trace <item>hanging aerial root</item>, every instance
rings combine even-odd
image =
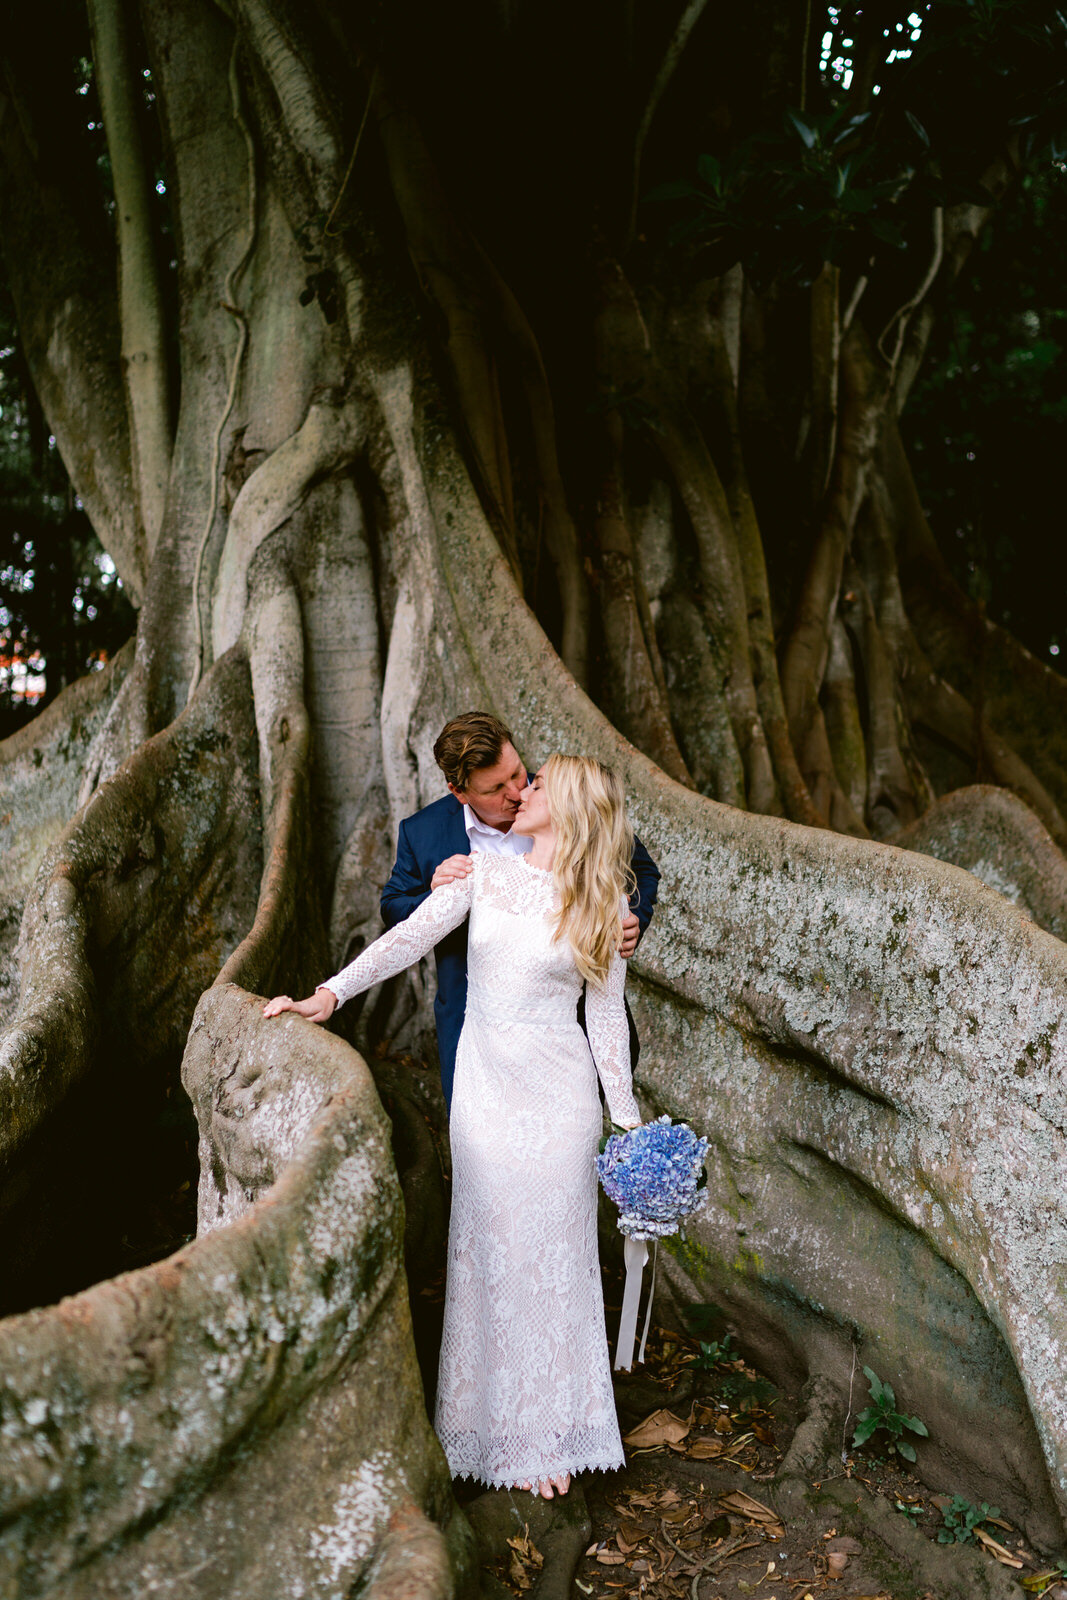
[[[724,667],[724,690],[735,738],[745,769],[747,804],[756,811],[779,812],[781,805],[753,681],[747,624],[745,588],[733,522],[723,486],[699,428],[663,373],[633,290],[618,263],[605,256],[597,265],[598,322],[604,376],[618,395],[638,396],[650,407],[649,443],[659,452],[689,517],[698,553],[703,606]]]
[[[264,829],[264,864],[254,922],[217,976],[217,984],[237,983],[253,992],[307,991],[328,976],[328,956],[315,865],[311,780],[310,725],[303,692],[304,635],[299,600],[283,569],[265,563],[257,569],[257,584],[250,601],[247,635],[260,754],[260,779]]]
[[[885,501],[895,539],[901,587],[916,639],[932,669],[967,698],[974,712],[1011,745],[1054,811],[1062,817],[1067,811],[1067,681],[1030,653],[1009,632],[990,620],[959,588],[937,546],[924,513],[898,429],[889,422],[880,443],[877,468],[885,486]],[[1032,805],[1056,839],[1060,836],[1036,791],[1017,790]]]
[[[149,209],[150,181],[141,138],[137,101],[143,90],[132,66],[122,0],[90,0],[95,76],[102,108],[115,201],[114,213],[118,237],[123,373],[126,387],[132,462],[149,563],[159,535],[170,469],[173,440],[170,413],[165,324],[155,238]]]
[[[885,395],[861,337],[853,328],[842,344],[842,395],[837,447],[828,490],[796,607],[796,614],[783,657],[782,686],[793,743],[798,752],[808,745],[827,656],[835,609],[841,586],[843,567],[864,491],[867,468]]]
[[[774,628],[774,620],[762,537],[743,452],[734,374],[735,360],[730,351],[726,327],[709,319],[708,339],[712,352],[715,399],[723,414],[725,435],[729,443],[729,479],[727,494],[735,529],[746,597],[747,627],[758,706],[775,775],[787,815],[795,822],[819,826],[824,822],[809,792],[792,742],[781,685]],[[738,306],[738,340],[740,336],[740,310]]]
[[[339,402],[313,401],[301,427],[271,453],[246,481],[233,505],[214,589],[213,614],[213,638],[216,657],[231,647],[240,634],[247,601],[248,572],[254,555],[265,539],[286,521],[303,502],[315,482],[352,460],[363,434],[362,407],[355,398]]]

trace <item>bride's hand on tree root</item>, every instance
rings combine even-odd
[[[290,996],[279,996],[270,1000],[264,1008],[263,1013],[264,1017],[274,1017],[286,1011],[293,1011],[315,1023],[324,1023],[331,1017],[337,1005],[336,997],[328,988],[318,988],[313,995],[303,1001],[294,1001]]]

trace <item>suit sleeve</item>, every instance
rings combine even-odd
[[[630,907],[638,919],[640,930],[639,937],[644,934],[650,921],[657,896],[660,877],[659,869],[639,839],[635,837],[631,865],[636,881],[636,890],[630,898]]]
[[[389,929],[407,919],[426,899],[430,893],[430,884],[421,870],[409,837],[407,820],[400,825],[396,860],[390,877],[381,893],[380,910],[383,923]]]

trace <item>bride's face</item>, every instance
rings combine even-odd
[[[543,769],[540,770],[523,792],[516,817],[512,827],[513,832],[523,835],[534,835],[550,830],[552,826],[544,783]]]

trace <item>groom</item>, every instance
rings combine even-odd
[[[489,713],[474,711],[450,720],[434,745],[435,758],[450,792],[404,820],[400,826],[395,866],[381,894],[381,916],[388,929],[407,918],[432,890],[469,874],[473,850],[522,855],[533,841],[510,831],[529,778],[507,728]],[[451,1103],[456,1052],[465,1012],[467,988],[467,926],[465,922],[436,945],[437,995],[434,1008],[443,1086],[447,1105]],[[623,921],[622,955],[631,957],[651,917],[658,889],[659,871],[643,846],[635,840],[631,865],[637,884],[629,914]],[[628,1009],[632,1062],[637,1061],[638,1041]]]

